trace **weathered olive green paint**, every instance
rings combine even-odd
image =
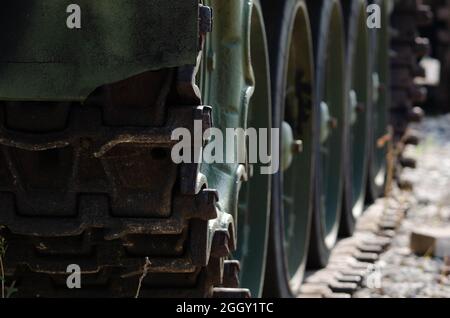
[[[212,105],[213,109],[215,127],[225,133],[227,128],[270,128],[270,95],[267,54],[262,16],[256,1],[228,0],[208,0],[203,3],[212,7],[214,14],[214,30],[207,39],[202,70],[201,86],[204,104]],[[207,176],[210,187],[218,189],[220,196],[218,207],[221,212],[233,215],[238,229],[238,250],[233,254],[241,263],[241,285],[251,290],[253,296],[257,297],[261,295],[262,287],[261,285],[265,267],[270,181],[270,176],[260,174],[261,164],[254,164],[254,174],[248,182],[244,181],[249,172],[243,164],[231,163],[217,163],[202,165],[202,172]],[[239,199],[239,209],[237,204]]]
[[[283,184],[282,211],[283,215],[284,231],[283,243],[286,257],[287,275],[292,290],[298,289],[301,282],[306,263],[307,247],[309,236],[310,218],[312,210],[311,201],[313,192],[314,164],[314,140],[313,135],[314,131],[313,94],[310,88],[314,86],[314,68],[313,45],[308,12],[304,3],[298,3],[291,14],[292,32],[289,37],[288,48],[286,59],[286,73],[283,117],[284,123],[288,124],[293,134],[293,140],[302,140],[302,153],[294,152],[292,146],[287,149],[291,151],[292,163],[283,171],[282,180]],[[282,158],[286,156],[286,152],[282,152]]]
[[[2,48],[0,54],[0,99],[7,100],[82,100],[98,86],[118,81],[146,71],[195,63],[198,50],[198,0],[76,0],[81,9],[81,29],[69,29],[66,25],[68,14],[65,9],[75,1],[57,0],[20,0],[3,2],[0,14],[0,42]]]
[[[254,297],[262,297],[263,278],[265,273],[266,255],[267,248],[271,185],[271,175],[261,174],[260,170],[264,164],[260,162],[253,164],[253,174],[243,186],[239,195],[238,232],[238,242],[240,243],[234,256],[241,262],[241,273],[240,280],[243,287],[250,289]],[[247,114],[247,126],[257,129],[271,127],[271,98],[269,65],[266,39],[261,10],[258,2],[254,2],[251,14],[250,45],[252,67],[255,80],[255,90],[251,98]],[[267,136],[266,143],[270,146],[270,136]]]
[[[212,8],[214,13],[214,25],[213,32],[208,36],[204,50],[204,57],[201,89],[203,97],[203,103],[213,106],[214,126],[225,133],[227,128],[245,127],[247,110],[254,87],[254,79],[251,70],[248,45],[249,45],[248,33],[251,2],[236,0],[209,0],[203,2]],[[207,176],[209,186],[218,190],[220,194],[218,206],[219,210],[233,215],[236,220],[239,183],[245,172],[238,163],[216,163],[212,164],[203,164],[201,170]]]

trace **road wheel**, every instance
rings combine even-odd
[[[265,296],[288,297],[295,295],[302,281],[306,260],[313,200],[314,170],[315,161],[318,128],[316,118],[320,114],[312,100],[314,83],[312,44],[309,19],[305,1],[261,1],[266,19],[270,51],[273,99],[273,126],[281,130],[279,148],[281,168],[273,177],[272,186],[272,210],[270,226],[270,236],[265,286],[264,290]]]
[[[253,145],[247,144],[248,173],[243,178],[239,194],[239,206],[237,220],[238,233],[237,250],[234,254],[234,258],[240,261],[240,285],[250,289],[253,297],[261,297],[265,271],[266,261],[270,207],[271,173],[267,170],[267,165],[262,163],[260,159],[256,162],[250,162],[250,149],[255,154],[256,149]],[[267,44],[264,24],[260,4],[255,0],[251,13],[250,44],[252,71],[255,83],[255,88],[247,112],[247,128],[255,129],[261,133],[264,128],[268,134],[259,134],[258,148],[264,143],[270,151],[271,140],[270,136],[271,118],[270,73],[269,68]]]
[[[344,199],[340,230],[341,236],[350,236],[353,232],[356,220],[364,211],[368,169],[369,145],[369,128],[371,105],[369,98],[369,69],[369,41],[366,20],[366,1],[362,0],[342,0],[344,17],[346,24],[347,57],[346,64],[346,85],[347,101],[349,112],[348,139],[345,149],[345,168]]]
[[[379,0],[373,2],[381,6],[382,18],[382,28],[371,30],[371,49],[372,55],[371,68],[371,98],[372,102],[371,125],[370,129],[371,133],[371,141],[369,145],[370,154],[369,163],[367,201],[370,203],[384,194],[387,172],[387,163],[386,159],[389,141],[391,137],[388,131],[388,111],[390,107],[390,59],[389,55],[390,47],[389,22],[389,0]]]
[[[201,71],[202,77],[200,81],[205,102],[213,106],[215,127],[225,136],[229,129],[240,128],[254,130],[256,135],[262,127],[267,130],[266,140],[247,140],[243,143],[234,145],[235,162],[216,162],[202,166],[202,171],[212,186],[224,194],[218,204],[220,209],[232,215],[236,225],[236,251],[232,251],[224,265],[224,281],[221,288],[236,288],[240,286],[250,289],[254,297],[261,296],[266,261],[270,199],[271,174],[265,171],[267,164],[261,162],[259,157],[262,143],[270,146],[271,111],[270,84],[267,45],[263,18],[258,1],[244,2],[236,1],[207,0],[203,2],[212,7],[215,18],[214,28],[211,36],[207,38],[204,53],[204,62]],[[224,160],[229,155],[228,138],[224,138],[225,146],[223,150]],[[244,154],[242,162],[238,154]],[[259,138],[265,138],[261,133]],[[255,154],[258,158],[255,163]]]
[[[344,128],[347,124],[347,108],[346,104],[344,67],[345,63],[345,42],[343,18],[340,3],[334,0],[320,1],[313,0],[308,3],[312,25],[315,57],[315,71],[316,103],[320,110],[319,122],[320,128],[320,141],[317,147],[315,201],[315,211],[313,215],[312,230],[308,263],[310,267],[323,267],[327,262],[331,248],[336,244],[342,204],[343,174],[343,151],[347,136]]]

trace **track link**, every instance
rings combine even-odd
[[[4,102],[0,103],[0,207],[0,235],[6,239],[7,249],[4,259],[6,284],[17,288],[16,297],[214,297],[214,287],[230,287],[229,292],[243,292],[236,289],[239,265],[224,260],[235,248],[235,236],[232,216],[217,210],[218,192],[208,188],[207,179],[200,174],[198,164],[173,164],[170,153],[174,143],[170,138],[174,128],[185,127],[193,133],[195,120],[201,120],[203,132],[212,126],[211,107],[191,106],[189,102],[177,104],[179,97],[174,91],[173,70],[150,73],[99,89],[84,103]],[[81,270],[81,289],[69,289],[66,284],[69,264],[77,264]],[[123,90],[129,95],[123,96],[122,89],[138,85],[150,87],[150,91]]]

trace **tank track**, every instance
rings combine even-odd
[[[153,72],[99,89],[84,103],[1,102],[0,107],[0,235],[6,240],[7,250],[4,259],[6,286],[13,286],[18,290],[12,297],[176,297],[249,296],[248,290],[238,289],[239,262],[225,260],[235,248],[233,219],[230,215],[217,210],[218,192],[209,188],[205,177],[200,174],[198,164],[173,164],[170,154],[172,145],[171,134],[175,128],[186,127],[193,133],[194,120],[202,120],[203,131],[212,126],[211,107],[194,105],[189,99],[171,97],[174,90],[183,91],[182,72],[166,70]],[[69,289],[66,284],[67,268],[71,264],[77,264],[81,270],[81,289]],[[138,87],[135,91],[128,89],[125,97],[120,91],[128,86]],[[137,91],[145,86],[149,87],[143,95]]]
[[[425,70],[419,65],[419,61],[429,52],[430,48],[428,39],[419,36],[419,27],[424,24],[429,23],[427,7],[419,5],[418,0],[400,0],[395,3],[395,9],[391,16],[392,34],[392,40],[391,45],[392,49],[391,68],[392,83],[391,88],[392,96],[391,111],[391,121],[394,128],[394,136],[396,141],[401,140],[407,131],[409,122],[416,122],[421,120],[423,116],[422,110],[414,106],[424,103],[427,97],[427,89],[415,83],[415,78],[421,77],[425,77]]]
[[[450,20],[448,16],[450,5],[450,1],[446,0],[421,0],[421,8],[428,10],[431,22],[420,29],[421,33],[430,38],[432,45],[432,50],[431,55],[436,58],[441,62],[441,78],[439,86],[429,86],[429,98],[426,104],[428,112],[448,112],[450,109],[450,102],[448,84],[450,76]]]

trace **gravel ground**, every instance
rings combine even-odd
[[[402,171],[401,178],[414,184],[412,192],[401,192],[397,190],[393,194],[396,198],[407,202],[410,207],[404,220],[388,251],[380,256],[380,260],[376,263],[372,273],[366,281],[364,288],[355,293],[353,297],[366,298],[382,297],[395,298],[401,297],[412,298],[420,297],[433,298],[450,298],[450,257],[443,259],[428,257],[419,257],[410,252],[409,240],[412,229],[425,226],[445,226],[450,224],[450,115],[427,119],[422,124],[412,127],[421,138],[421,144],[416,147],[408,146],[405,153],[407,157],[411,157],[417,159],[417,170],[406,168]]]

